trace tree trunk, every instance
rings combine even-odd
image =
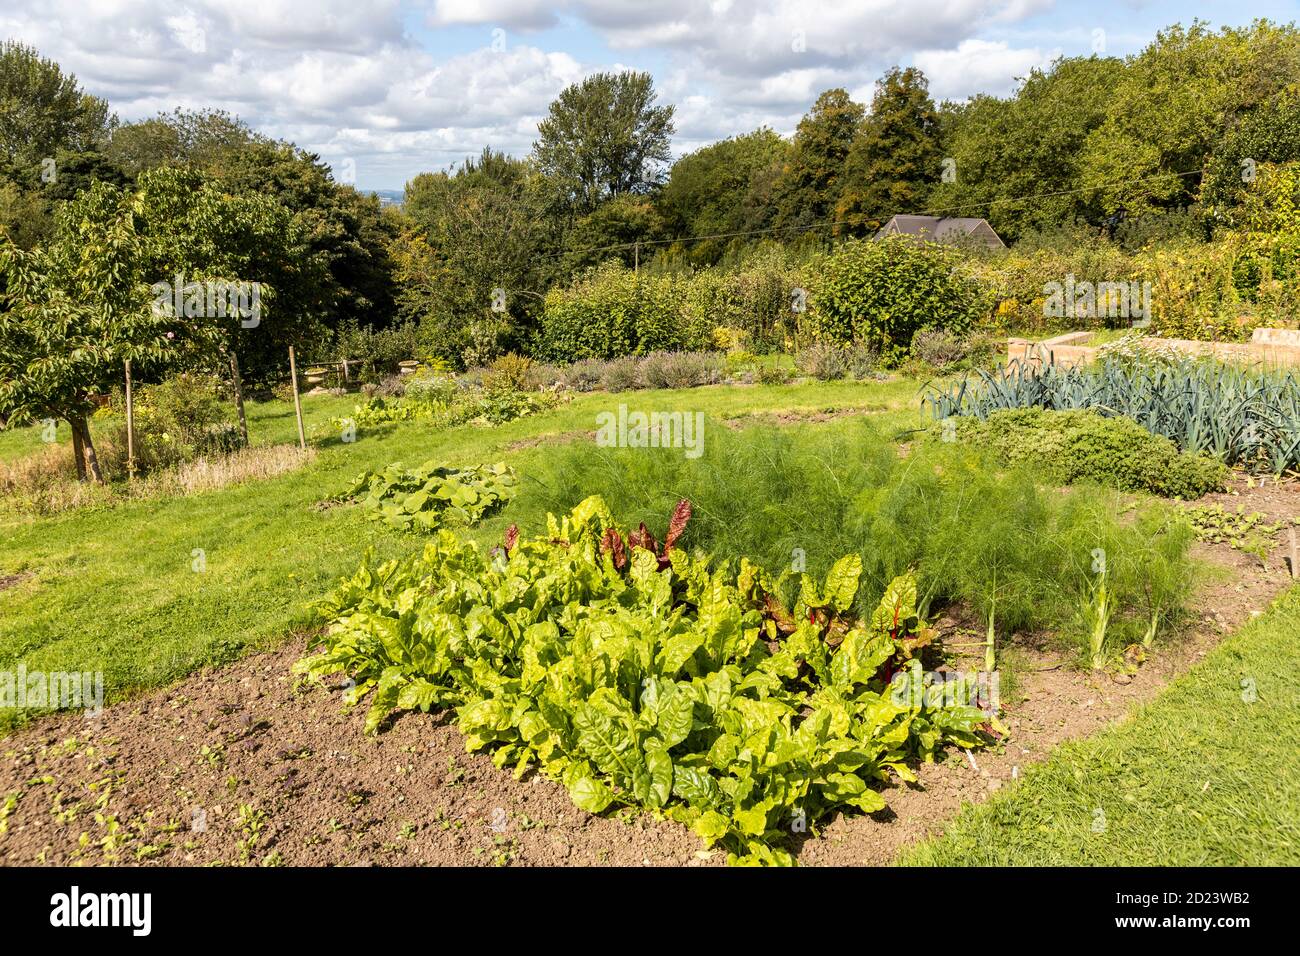
[[[249,445],[249,439],[244,402],[242,394],[242,381],[240,369],[236,353],[232,350],[230,354],[230,361],[234,394],[242,443],[245,448]]]
[[[104,480],[99,464],[87,420],[85,416],[80,416],[72,425],[75,434],[79,429],[84,461],[84,469],[97,484],[103,484]]]
[[[69,422],[71,429],[73,449],[78,479],[84,482],[87,478],[84,453],[81,436],[74,419],[70,417]]]

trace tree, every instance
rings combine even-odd
[[[314,249],[303,225],[286,206],[269,194],[231,192],[225,184],[189,167],[164,167],[141,174],[132,198],[137,214],[133,223],[140,239],[139,270],[146,283],[175,285],[179,275],[186,285],[213,282],[229,289],[247,283],[256,283],[258,315],[251,317],[227,313],[214,315],[205,302],[197,322],[210,331],[208,341],[217,345],[207,357],[226,363],[233,354],[238,362],[232,374],[262,381],[282,375],[288,345],[303,346],[322,337],[323,319],[334,306],[326,256]]]
[[[781,226],[800,227],[825,220],[831,216],[842,189],[845,163],[865,112],[863,106],[853,101],[844,89],[833,89],[822,93],[797,127],[789,157],[781,177],[778,222]]]
[[[40,56],[35,49],[15,41],[5,41],[0,44],[0,159],[21,173],[40,168],[42,160],[54,157],[59,150],[83,151],[99,146],[104,142],[111,124],[107,102],[82,91],[75,77],[64,73],[56,62]]]
[[[124,361],[164,364],[173,360],[187,347],[201,348],[207,329],[187,326],[175,316],[154,311],[142,274],[142,241],[135,229],[132,197],[107,184],[96,184],[60,209],[54,234],[46,245],[27,252],[0,235],[0,416],[19,424],[48,417],[66,419],[71,427],[79,477],[103,481],[87,419],[97,394],[105,393],[121,379]]]
[[[657,106],[651,74],[627,71],[615,74],[597,73],[565,89],[549,108],[548,116],[538,126],[539,136],[533,147],[537,168],[554,181],[562,196],[580,216],[591,212],[605,199],[629,193],[647,193],[663,179],[660,166],[669,160],[669,139],[675,131],[673,105]]]
[[[1150,45],[1128,63],[1115,90],[1112,109],[1084,143],[1081,173],[1082,185],[1094,190],[1105,213],[1132,217],[1184,207],[1195,201],[1200,187],[1201,173],[1224,134],[1265,104],[1300,73],[1300,31],[1293,25],[1277,26],[1259,20],[1246,29],[1224,28],[1216,33],[1202,23],[1161,31]]]
[[[560,233],[551,212],[549,186],[530,163],[486,148],[478,158],[466,160],[454,173],[422,173],[407,184],[404,210],[409,222],[392,246],[396,270],[399,316],[419,322],[430,351],[455,364],[480,364],[510,348],[521,348],[533,329],[542,294],[557,271]]]
[[[1283,164],[1300,161],[1300,86],[1292,86],[1277,93],[1263,106],[1245,116],[1239,124],[1229,130],[1210,161],[1200,198],[1210,214],[1216,216],[1226,225],[1236,220],[1260,176],[1260,169],[1266,164]]]
[[[1014,240],[1027,232],[1082,222],[1098,226],[1106,216],[1095,195],[1082,188],[1082,142],[1107,120],[1125,67],[1121,59],[1095,57],[1059,59],[1046,71],[1034,69],[1010,99],[980,95],[961,105],[946,104],[940,112],[944,158],[952,160],[950,180],[935,185],[928,204],[940,214],[987,217],[1000,235]]]
[[[673,235],[696,236],[750,233],[769,227],[774,217],[773,190],[790,145],[772,129],[762,128],[751,133],[722,140],[683,156],[673,165],[667,182],[657,199],[656,205]],[[690,243],[688,253],[692,261],[704,264],[715,262],[731,242],[728,237]]]
[[[564,260],[564,272],[569,275],[613,257],[629,267],[645,262],[654,248],[638,244],[664,239],[664,224],[651,199],[642,196],[624,195],[610,200],[576,222],[567,237],[567,254]]]
[[[873,234],[895,213],[921,213],[933,186],[940,180],[942,155],[939,143],[939,117],[928,92],[928,83],[922,71],[912,68],[904,70],[894,67],[877,83],[870,114],[863,122],[846,159],[843,192],[836,205],[837,233],[856,235]]]
[[[246,197],[268,196],[290,211],[307,242],[309,254],[324,262],[328,271],[318,279],[322,282],[321,297],[328,305],[317,317],[333,327],[346,320],[381,326],[389,324],[395,308],[394,265],[387,251],[397,232],[392,220],[382,214],[378,198],[336,181],[320,157],[289,144],[255,140],[225,154],[212,175],[228,189]]]
[[[169,113],[163,112],[154,117],[136,122],[120,124],[113,131],[106,149],[107,157],[132,179],[147,170],[166,165],[191,164],[209,171],[219,171],[224,161],[250,144],[270,142],[237,117],[223,110],[210,109],[190,110],[178,108]]]

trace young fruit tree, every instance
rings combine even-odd
[[[50,240],[28,252],[0,235],[0,414],[12,425],[48,419],[65,419],[71,427],[78,476],[103,481],[88,422],[96,400],[121,381],[125,362],[148,367],[178,365],[188,353],[211,347],[209,329],[202,326],[181,327],[175,316],[155,312],[141,272],[141,240],[135,228],[132,195],[98,182],[61,208]]]

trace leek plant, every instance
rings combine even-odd
[[[1175,363],[1133,363],[1113,361],[1067,368],[1050,363],[1040,368],[1017,362],[995,371],[977,370],[955,383],[931,386],[922,401],[937,421],[953,415],[971,415],[983,420],[997,410],[1038,407],[1053,410],[1089,409],[1106,416],[1128,416],[1154,434],[1167,437],[1184,452],[1205,452],[1230,465],[1240,465],[1254,472],[1278,474],[1300,470],[1300,379],[1294,371],[1267,371],[1243,368],[1207,359]]]

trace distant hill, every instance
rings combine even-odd
[[[404,190],[400,189],[395,190],[391,189],[377,189],[369,191],[379,198],[382,206],[396,205],[400,206],[404,199]]]

